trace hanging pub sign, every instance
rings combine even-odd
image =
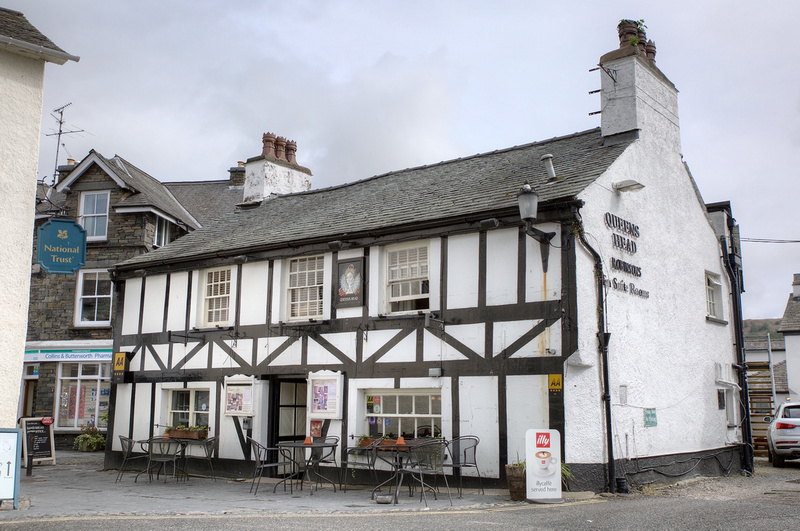
[[[338,287],[335,299],[335,306],[338,308],[363,306],[363,287],[364,259],[361,257],[355,259],[338,261]]]
[[[37,249],[37,261],[47,273],[73,274],[85,264],[86,250],[86,232],[76,221],[58,218],[54,218],[48,221],[38,228],[37,233],[38,244]]]

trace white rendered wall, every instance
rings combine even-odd
[[[479,233],[449,237],[447,247],[448,254],[447,267],[447,308],[473,308],[478,306],[478,279]]]
[[[460,435],[477,435],[480,441],[476,451],[482,477],[499,477],[500,464],[499,459],[498,435],[499,430],[498,395],[498,376],[482,376],[480,377],[462,377],[458,378],[459,388],[459,401]],[[477,472],[471,469],[464,469],[464,476],[477,476]]]
[[[511,375],[506,378],[507,424],[507,454],[509,463],[525,459],[526,449],[526,433],[528,429],[543,428],[549,428],[549,406],[548,375]]]
[[[787,334],[785,337],[785,350],[787,377],[790,398],[793,402],[800,400],[800,336]]]
[[[258,158],[247,163],[245,167],[244,202],[257,201],[267,198],[272,194],[284,194],[308,191],[311,186],[311,175],[289,167],[277,164],[262,158]]]
[[[515,228],[487,231],[486,270],[493,272],[486,279],[486,304],[490,306],[497,305],[513,304],[517,303],[517,279],[519,230]]]
[[[4,323],[0,335],[0,427],[11,428],[16,426],[20,382],[22,376],[28,313],[39,141],[42,112],[42,94],[45,62],[24,57],[0,50],[0,152],[0,196],[3,206],[0,210],[0,261],[3,265],[4,277],[4,296],[0,298],[0,312],[3,316]]]
[[[719,245],[699,197],[680,157],[679,142],[673,137],[674,120],[647,106],[639,107],[641,135],[594,185],[589,186],[579,197],[587,203],[581,212],[587,239],[602,257],[605,276],[625,281],[629,290],[607,289],[610,381],[615,458],[640,457],[717,448],[740,440],[739,429],[728,430],[724,411],[718,410],[714,363],[729,365],[735,361],[730,293],[727,276],[721,264]],[[599,357],[597,351],[597,297],[593,257],[579,246],[577,253],[577,291],[579,310],[579,352],[567,362],[564,387],[566,419],[566,460],[570,462],[606,462],[604,415]],[[636,253],[626,253],[612,246],[612,234],[619,232],[605,226],[604,215],[609,212],[640,227]],[[729,325],[706,321],[705,271],[717,274],[722,282],[724,318]],[[611,258],[621,259],[642,268],[641,278],[611,269]],[[612,183],[633,178],[646,186],[638,192],[618,193],[612,191]],[[644,427],[644,408],[656,409],[657,426]],[[649,299],[631,294],[630,284],[649,292]],[[627,404],[621,404],[620,386],[626,386]]]

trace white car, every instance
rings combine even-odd
[[[775,417],[770,424],[767,435],[769,452],[772,464],[776,467],[782,467],[786,459],[800,459],[800,402],[786,402],[781,404]]]

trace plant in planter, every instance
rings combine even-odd
[[[174,427],[167,427],[165,430],[165,436],[173,438],[193,439],[202,440],[207,438],[208,432],[208,426],[191,426],[179,425]]]
[[[93,452],[105,449],[106,435],[98,430],[96,426],[89,424],[81,427],[81,434],[76,437],[73,442],[73,447],[77,450],[87,452]]]
[[[510,496],[512,501],[522,501],[526,500],[526,460],[521,460],[520,460],[518,455],[515,462],[505,465],[505,468]]]

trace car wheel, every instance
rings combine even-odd
[[[785,458],[776,454],[772,456],[772,463],[773,467],[784,467]]]
[[[768,462],[771,463],[773,462],[773,454],[772,452],[768,450]]]

